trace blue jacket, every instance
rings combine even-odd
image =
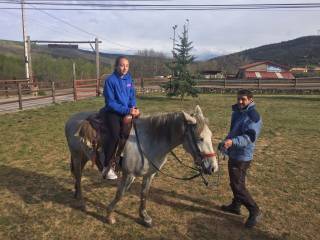
[[[116,70],[113,74],[108,77],[105,81],[104,88],[105,106],[103,110],[106,111],[116,112],[117,113],[124,116],[130,113],[130,108],[135,107],[136,105],[135,92],[133,82],[130,74],[128,73],[121,78],[120,77]]]
[[[237,104],[232,106],[232,111],[233,109],[231,120],[231,124],[230,131],[226,139],[232,139],[233,143],[231,147],[227,151],[230,159],[238,161],[248,161],[252,160],[255,147],[255,143],[260,133],[262,126],[262,122],[261,118],[259,114],[255,109],[255,105],[252,101],[245,109],[240,109]]]

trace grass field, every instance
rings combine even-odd
[[[319,239],[320,207],[320,180],[319,176],[320,162],[319,158],[320,154],[319,142],[320,136],[320,96],[274,96],[262,95],[255,98],[259,111],[263,117],[264,125],[262,134],[258,142],[254,161],[249,172],[248,187],[264,213],[264,219],[258,227],[252,230],[243,229],[243,223],[247,216],[247,211],[243,209],[243,216],[233,216],[219,211],[219,205],[231,201],[231,192],[229,188],[226,161],[221,162],[220,170],[221,178],[218,186],[205,187],[199,178],[187,183],[170,179],[160,174],[155,179],[151,187],[150,198],[147,205],[150,214],[154,221],[154,227],[150,229],[141,226],[138,220],[139,192],[141,179],[137,179],[128,193],[117,207],[117,223],[113,226],[105,224],[105,207],[115,193],[117,183],[101,180],[97,170],[88,163],[83,179],[83,186],[87,209],[86,213],[78,210],[73,195],[73,181],[69,169],[69,155],[64,135],[64,124],[70,115],[80,111],[97,110],[104,104],[101,98],[73,103],[66,103],[39,109],[0,116],[0,239],[242,239]],[[169,100],[161,96],[146,96],[137,100],[143,114],[192,109],[199,103],[210,122],[210,127],[213,132],[215,148],[227,132],[231,108],[236,96],[226,95],[201,95],[199,99],[182,101],[174,99]],[[163,170],[181,176],[189,174],[171,158]],[[192,161],[178,149],[177,154],[187,161]],[[209,181],[216,182],[218,177],[212,176]]]

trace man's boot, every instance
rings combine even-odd
[[[221,206],[221,210],[227,212],[238,215],[241,215],[240,209],[241,205],[241,203],[237,201],[233,200],[231,204],[227,205],[223,205]]]
[[[246,229],[247,228],[251,228],[255,226],[256,226],[256,225],[262,218],[262,213],[259,209],[258,207],[257,209],[256,209],[252,211],[250,211],[249,216],[245,224]]]

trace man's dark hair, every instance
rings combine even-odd
[[[242,89],[238,91],[237,94],[239,96],[247,96],[249,98],[253,98],[253,94],[250,90],[244,89]]]
[[[121,55],[116,58],[114,68],[116,68],[118,66],[121,59],[125,59],[129,61],[129,60],[126,56],[122,55]]]

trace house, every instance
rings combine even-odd
[[[200,74],[203,78],[208,79],[220,79],[225,78],[225,76],[223,72],[218,70],[203,70],[205,71],[200,71]]]
[[[308,68],[306,67],[294,67],[290,69],[290,72],[295,73],[307,73],[308,72]]]
[[[276,79],[286,79],[290,80],[295,79],[295,78],[291,72],[290,72],[288,67],[268,61],[263,61],[261,62],[257,62],[245,65],[240,67],[238,72],[237,74],[237,78],[242,79],[271,79],[269,80]]]

